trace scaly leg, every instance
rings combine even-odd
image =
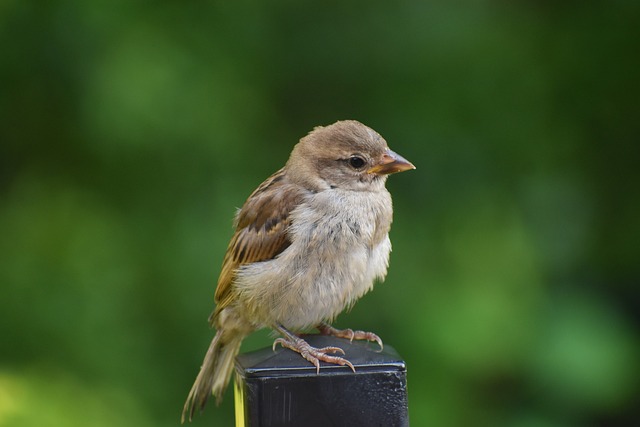
[[[297,352],[303,357],[314,365],[319,373],[320,367],[319,361],[322,361],[342,366],[349,366],[355,373],[355,369],[351,362],[341,357],[328,355],[325,353],[340,353],[345,354],[341,348],[337,347],[327,347],[319,348],[313,347],[303,339],[297,336],[279,324],[275,329],[284,336],[276,339],[273,344],[273,350],[279,344],[286,348],[290,349]]]
[[[317,330],[318,329],[322,335],[329,335],[341,338],[345,338],[353,341],[354,339],[359,340],[375,341],[380,347],[379,351],[383,351],[383,344],[381,339],[375,334],[371,332],[359,331],[361,330],[354,331],[351,329],[345,329],[343,330],[337,329],[328,324],[324,322],[317,326]]]

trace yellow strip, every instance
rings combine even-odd
[[[245,421],[244,417],[245,413],[244,406],[244,388],[242,384],[242,379],[236,374],[234,385],[234,395],[235,411],[236,427],[245,427]]]

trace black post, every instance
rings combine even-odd
[[[377,345],[358,341],[352,343],[348,340],[318,335],[309,335],[304,338],[314,347],[337,346],[345,351],[345,357],[354,365],[356,372],[352,372],[350,368],[321,363],[320,374],[316,374],[316,368],[293,351],[278,347],[274,352],[270,347],[238,356],[236,362],[235,400],[236,410],[236,427],[314,426],[408,426],[406,367],[404,362],[393,348],[386,345],[383,352],[376,352]]]

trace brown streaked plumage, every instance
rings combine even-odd
[[[231,302],[233,295],[230,291],[237,270],[240,265],[272,259],[289,246],[290,242],[286,230],[289,224],[289,214],[303,196],[303,191],[298,187],[287,182],[285,169],[281,169],[266,180],[250,195],[242,209],[238,212],[234,225],[236,230],[230,242],[224,259],[215,294],[216,308],[209,320],[212,327],[219,312]]]
[[[339,347],[313,348],[295,333],[315,326],[322,333],[353,339],[363,339],[383,343],[378,336],[369,332],[333,329],[328,323],[373,287],[374,280],[383,279],[386,273],[391,246],[388,236],[392,218],[391,198],[384,185],[388,175],[415,168],[412,164],[389,149],[381,135],[357,121],[341,121],[329,126],[315,128],[295,146],[286,165],[262,183],[249,197],[237,214],[234,225],[236,229],[225,255],[215,294],[216,307],[209,319],[210,325],[217,330],[183,409],[182,421],[191,420],[196,408],[203,408],[210,394],[220,400],[232,373],[234,359],[245,336],[260,328],[270,328],[282,334],[275,342],[300,353],[319,369],[320,361],[353,367],[347,359],[326,353],[344,353]]]

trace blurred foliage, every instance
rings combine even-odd
[[[389,179],[395,205],[392,264],[387,281],[339,319],[338,325],[374,330],[408,362],[411,421],[416,426],[492,425],[526,427],[639,425],[640,295],[639,86],[640,3],[633,1],[532,1],[250,2],[7,0],[0,2],[0,313],[0,426],[175,425],[212,333],[205,322],[213,306],[213,289],[231,229],[233,211],[264,178],[283,165],[293,144],[314,126],[348,118],[359,119],[384,135],[392,148],[416,163],[418,170]],[[232,399],[229,391],[221,408],[208,407],[197,425],[232,425]],[[245,350],[269,345],[269,334],[261,331],[246,341]]]

